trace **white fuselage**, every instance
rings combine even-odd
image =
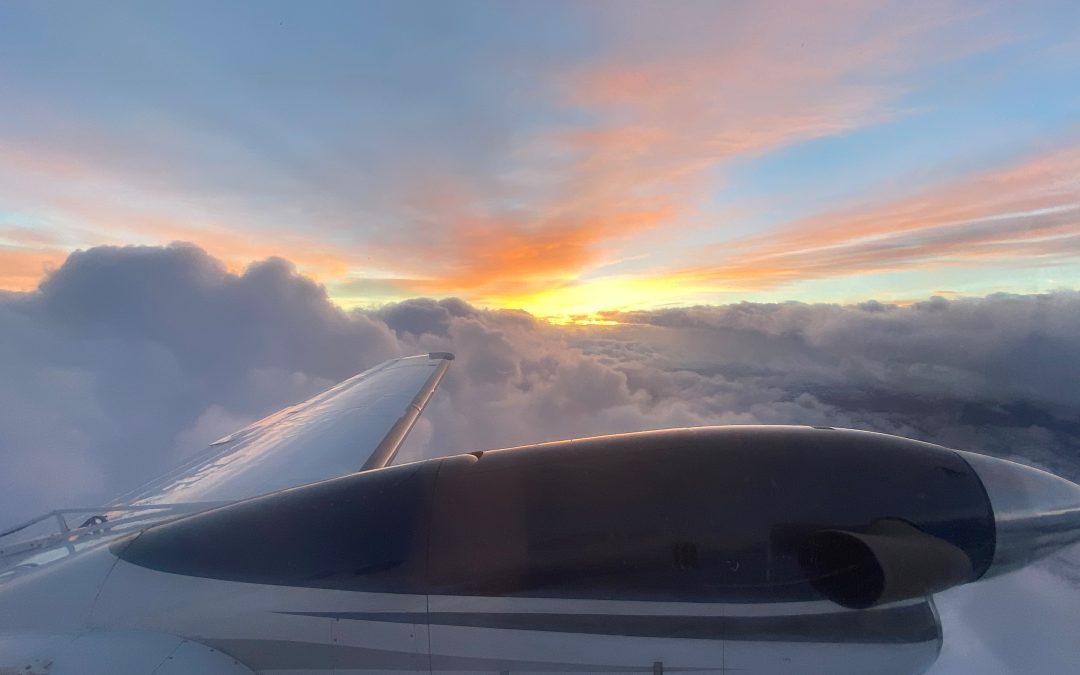
[[[927,634],[926,639],[893,644],[844,640],[836,642],[784,639],[759,627],[745,640],[665,636],[665,625],[675,634],[707,630],[719,621],[746,621],[759,626],[850,612],[830,602],[736,604],[487,597],[358,592],[252,584],[163,573],[124,562],[102,545],[0,587],[0,634],[41,641],[55,635],[94,634],[106,645],[123,644],[109,636],[148,635],[180,637],[234,658],[252,671],[286,675],[292,673],[580,673],[733,672],[781,674],[921,673],[935,660],[941,645],[941,633]],[[877,608],[885,613],[927,604],[920,600]]]

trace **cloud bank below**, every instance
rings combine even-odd
[[[344,311],[330,301],[324,289],[281,259],[267,259],[237,275],[196,246],[177,244],[166,247],[101,247],[73,254],[33,292],[0,294],[0,512],[7,524],[55,507],[101,503],[167,469],[207,442],[390,357],[426,351],[454,351],[459,359],[398,461],[577,436],[685,425],[771,423],[841,426],[881,431],[1026,461],[1077,479],[1080,440],[1080,292],[1063,292],[1034,296],[1001,295],[951,301],[939,298],[904,307],[871,302],[853,306],[749,303],[609,314],[615,326],[551,326],[523,312],[481,310],[457,299],[414,299],[371,310]],[[966,616],[958,633],[1000,634],[1005,617],[985,619],[987,598],[1023,595],[1048,602],[1076,588],[1080,567],[1061,556],[1031,575],[998,582],[987,593],[963,588],[944,612]],[[975,658],[985,672],[1010,672],[1023,666],[1014,652],[1002,654],[991,644]],[[1043,649],[1048,672],[1056,672],[1074,650],[1065,641]],[[945,654],[971,662],[974,645],[966,639]],[[1058,604],[1059,619],[1075,626],[1076,612]]]

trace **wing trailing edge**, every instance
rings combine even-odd
[[[361,471],[382,468],[391,464],[398,451],[429,402],[455,356],[448,352],[429,353],[428,358],[432,360],[441,360],[423,386],[366,461],[361,467]]]
[[[128,505],[230,502],[370,469],[381,468],[391,463],[443,378],[454,356],[448,353],[434,353],[389,360],[344,381],[302,403],[285,408],[219,440],[180,467],[115,502]]]

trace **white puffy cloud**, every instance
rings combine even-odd
[[[426,351],[453,351],[459,358],[401,454],[401,460],[571,437],[672,426],[736,423],[789,423],[873,429],[1028,461],[1076,479],[1080,468],[1080,292],[945,301],[939,298],[903,308],[871,302],[856,306],[748,303],[617,314],[618,326],[555,327],[517,311],[480,310],[458,299],[414,299],[374,310],[345,312],[283,260],[269,259],[234,275],[197,247],[175,244],[168,247],[98,248],[74,254],[33,293],[0,295],[0,513],[7,524],[54,507],[98,503],[144,482],[215,438],[387,358]],[[947,594],[942,603],[947,633],[955,631],[937,672],[1018,672],[1020,652],[998,649],[1018,606],[1034,612],[1038,602],[1070,597],[1076,602],[1080,567],[1061,556],[1033,572]],[[1054,672],[1075,649],[1057,629],[1027,636],[1036,647],[1022,652]],[[1075,626],[1071,610],[1059,609],[1052,615]]]

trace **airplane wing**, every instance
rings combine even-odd
[[[389,465],[446,372],[454,355],[447,353],[434,353],[391,360],[357,375],[308,400],[275,413],[217,441],[181,467],[117,500],[117,504],[141,506],[160,504],[218,503],[238,500],[360,471]]]
[[[446,352],[390,360],[355,376],[306,401],[277,412],[219,440],[180,467],[103,507],[60,509],[0,532],[0,585],[26,571],[103,544],[116,537],[165,520],[271,492],[389,465],[433,394],[454,357]]]

